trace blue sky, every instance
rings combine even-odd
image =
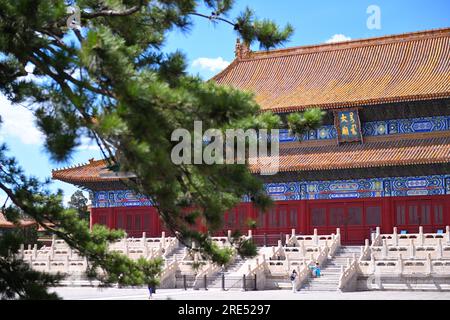
[[[323,43],[331,39],[339,40],[356,39],[446,27],[450,27],[450,0],[444,0],[333,0],[320,1],[290,0],[236,0],[235,11],[230,14],[231,18],[248,5],[255,10],[258,17],[274,19],[278,23],[283,25],[289,22],[294,26],[295,32],[287,46],[296,46]],[[86,162],[91,158],[101,158],[98,150],[88,142],[78,149],[69,162],[61,164],[51,162],[42,145],[42,137],[34,125],[32,115],[24,107],[10,105],[4,96],[0,96],[0,113],[3,123],[0,129],[0,142],[6,142],[11,150],[10,154],[14,155],[27,172],[43,179],[50,176],[52,169]],[[199,75],[205,79],[212,77],[234,59],[234,50],[236,35],[230,26],[225,24],[214,25],[206,19],[194,18],[194,26],[190,32],[173,31],[168,37],[164,50],[168,52],[179,50],[185,53],[188,59],[190,73]],[[381,29],[369,29],[366,24],[369,17],[367,10],[370,5],[378,6],[381,13]],[[67,199],[77,189],[73,186],[60,182],[55,182],[52,187],[64,189]],[[3,203],[5,196],[0,193],[0,202]],[[209,12],[200,8],[203,13]],[[257,44],[253,49],[258,50]]]

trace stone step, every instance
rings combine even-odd
[[[326,275],[322,276],[319,278],[312,278],[312,281],[322,281],[322,279],[337,281],[340,279],[340,274],[336,274],[334,275]]]
[[[321,268],[321,271],[336,272],[340,272],[341,268],[339,267],[334,266],[330,267],[326,266],[327,267]]]
[[[350,256],[354,254],[358,255],[362,252],[359,250],[357,252],[355,251],[340,251],[335,254],[338,255],[343,255],[347,256],[350,255]]]
[[[302,287],[310,288],[315,287],[321,287],[332,288],[337,289],[338,287],[338,283],[319,283],[311,282],[303,285]]]
[[[330,275],[328,276],[324,276],[312,278],[311,277],[310,281],[320,282],[329,281],[335,281],[333,282],[339,281],[340,275]]]
[[[321,268],[320,270],[322,274],[340,274],[341,272],[341,268],[339,267],[337,268]]]
[[[310,283],[302,286],[302,287],[309,288],[313,288],[313,287],[317,288],[321,287],[322,288],[328,288],[337,289],[338,287],[338,283]]]
[[[301,292],[302,290],[305,291],[329,291],[331,292],[339,290],[335,288],[319,287],[312,287],[310,288],[301,288]]]
[[[309,283],[312,285],[318,284],[331,285],[337,286],[339,283],[339,279],[321,279],[323,280],[318,280],[310,281]]]

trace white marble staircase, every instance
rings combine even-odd
[[[213,277],[211,277],[209,283],[208,287],[213,288],[222,288],[222,275],[224,275],[227,282],[226,283],[226,287],[229,282],[230,279],[238,281],[242,278],[242,274],[238,273],[238,272],[242,267],[245,263],[247,261],[243,259],[238,255],[233,262],[234,263],[229,264],[223,271],[218,273]],[[240,290],[240,287],[235,288]]]
[[[341,266],[347,266],[347,259],[352,259],[354,254],[358,259],[360,252],[360,246],[342,246],[338,251],[333,258],[327,261],[321,268],[321,277],[315,278],[310,278],[302,285],[301,290],[320,291],[337,291],[338,289],[339,281],[341,273]]]
[[[176,259],[178,261],[182,261],[183,258],[185,254],[186,247],[182,246],[179,246],[178,248],[174,250],[171,254],[166,257],[167,262],[171,263],[172,262]]]

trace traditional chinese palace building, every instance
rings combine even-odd
[[[340,226],[344,244],[358,244],[364,241],[375,227],[381,226],[382,232],[391,232],[394,226],[407,232],[417,231],[420,224],[426,232],[435,232],[450,224],[450,28],[330,44],[326,44],[260,52],[252,52],[239,42],[236,47],[236,59],[222,72],[213,79],[218,83],[252,91],[263,110],[269,110],[282,115],[315,107],[327,111],[322,128],[306,133],[301,140],[290,136],[287,131],[282,131],[280,139],[280,172],[273,176],[262,176],[267,191],[276,201],[276,206],[263,216],[246,201],[225,215],[226,228],[240,228],[246,232],[248,218],[257,221],[256,234],[272,234],[289,233],[293,227],[298,233],[311,234],[316,227],[320,233],[331,233]],[[89,163],[66,169],[53,171],[53,178],[89,189],[92,193],[91,222],[124,229],[131,235],[159,235],[163,229],[157,214],[150,201],[125,189],[121,179],[107,172],[104,161],[91,160]],[[261,168],[252,167],[256,175]]]

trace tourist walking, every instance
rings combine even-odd
[[[292,285],[292,292],[295,293],[296,291],[296,282],[297,274],[296,270],[293,270],[291,275],[290,278]]]
[[[319,262],[316,262],[316,265],[314,271],[315,271],[315,275],[316,277],[320,277],[321,275],[321,271],[320,267]]]
[[[149,284],[148,286],[149,294],[149,298],[150,300],[153,299],[154,288],[153,286]]]

